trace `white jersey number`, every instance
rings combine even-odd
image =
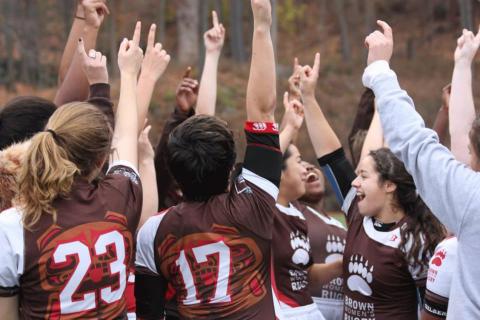
[[[54,252],[53,259],[56,264],[66,263],[68,256],[75,255],[78,257],[78,262],[72,275],[59,295],[61,314],[67,314],[80,312],[90,310],[96,308],[96,296],[95,292],[88,293],[84,294],[82,298],[73,300],[72,298],[90,268],[92,260],[88,246],[79,241],[64,243],[58,246]],[[125,257],[125,249],[123,236],[117,231],[112,231],[100,236],[95,243],[95,254],[98,255],[106,254],[108,245],[114,245],[117,259],[109,265],[110,273],[119,275],[119,284],[118,288],[114,290],[110,287],[101,289],[100,294],[101,299],[107,303],[112,303],[119,300],[123,295],[126,285],[126,267],[124,263]]]
[[[218,271],[215,295],[208,303],[230,302],[231,298],[227,291],[230,272],[230,248],[222,241],[213,243],[193,248],[192,251],[197,263],[204,263],[208,261],[208,256],[215,254],[219,255]],[[197,290],[194,282],[194,278],[186,257],[185,250],[181,250],[179,258],[176,260],[176,264],[179,268],[187,291],[187,295],[183,302],[186,305],[197,304],[201,302],[197,297]]]

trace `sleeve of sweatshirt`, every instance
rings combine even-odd
[[[386,140],[393,153],[403,161],[408,171],[413,177],[420,195],[432,211],[449,230],[459,235],[464,225],[469,223],[465,217],[473,212],[478,206],[480,186],[480,173],[476,173],[465,165],[455,160],[450,151],[440,143],[437,135],[433,130],[426,128],[423,119],[415,110],[414,103],[405,90],[401,89],[395,73],[390,68],[386,61],[377,61],[367,67],[363,75],[363,84],[373,90],[377,99],[377,106]]]

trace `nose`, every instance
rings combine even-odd
[[[353,181],[352,180],[351,186],[357,188],[357,190],[360,186],[360,180],[358,175]]]

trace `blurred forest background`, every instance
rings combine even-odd
[[[274,20],[272,30],[277,58],[278,97],[281,98],[291,72],[293,57],[298,56],[301,64],[312,64],[315,51],[322,53],[321,72],[317,97],[328,118],[345,145],[362,90],[361,77],[366,61],[365,36],[375,28],[376,19],[386,20],[393,27],[395,47],[392,63],[403,87],[409,92],[428,125],[432,124],[441,102],[441,88],[450,82],[456,41],[463,28],[477,31],[480,20],[480,1],[474,0],[272,0]],[[149,118],[154,127],[150,138],[155,144],[164,121],[175,102],[176,87],[186,67],[192,66],[196,77],[200,78],[203,59],[203,33],[211,27],[210,11],[215,9],[227,30],[227,34],[219,69],[217,115],[229,122],[239,138],[239,156],[243,155],[242,130],[246,87],[249,67],[252,27],[250,0],[107,0],[111,13],[103,22],[96,48],[108,56],[114,101],[118,96],[116,54],[120,40],[131,35],[137,18],[143,21],[143,40],[151,23],[157,23],[157,37],[173,59],[164,76],[159,82],[152,104]],[[61,56],[74,15],[76,0],[0,0],[0,106],[17,95],[38,95],[52,100],[56,90],[57,74]],[[306,131],[302,130],[298,143],[306,161],[316,161]],[[477,102],[479,97],[477,88],[479,84],[478,72],[474,72],[474,94]],[[329,196],[328,207],[333,208],[334,199]],[[279,98],[278,120],[283,109]]]

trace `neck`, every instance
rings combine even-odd
[[[305,204],[320,213],[323,214],[324,210],[324,201],[322,196],[322,199],[316,202],[304,202]]]
[[[285,207],[289,207],[290,202],[288,198],[284,194],[280,193],[279,194],[277,199],[277,203]]]
[[[388,224],[389,223],[395,223],[399,221],[405,216],[405,212],[404,211],[400,209],[394,208],[390,205],[384,207],[382,211],[374,217],[377,220],[382,223]]]

